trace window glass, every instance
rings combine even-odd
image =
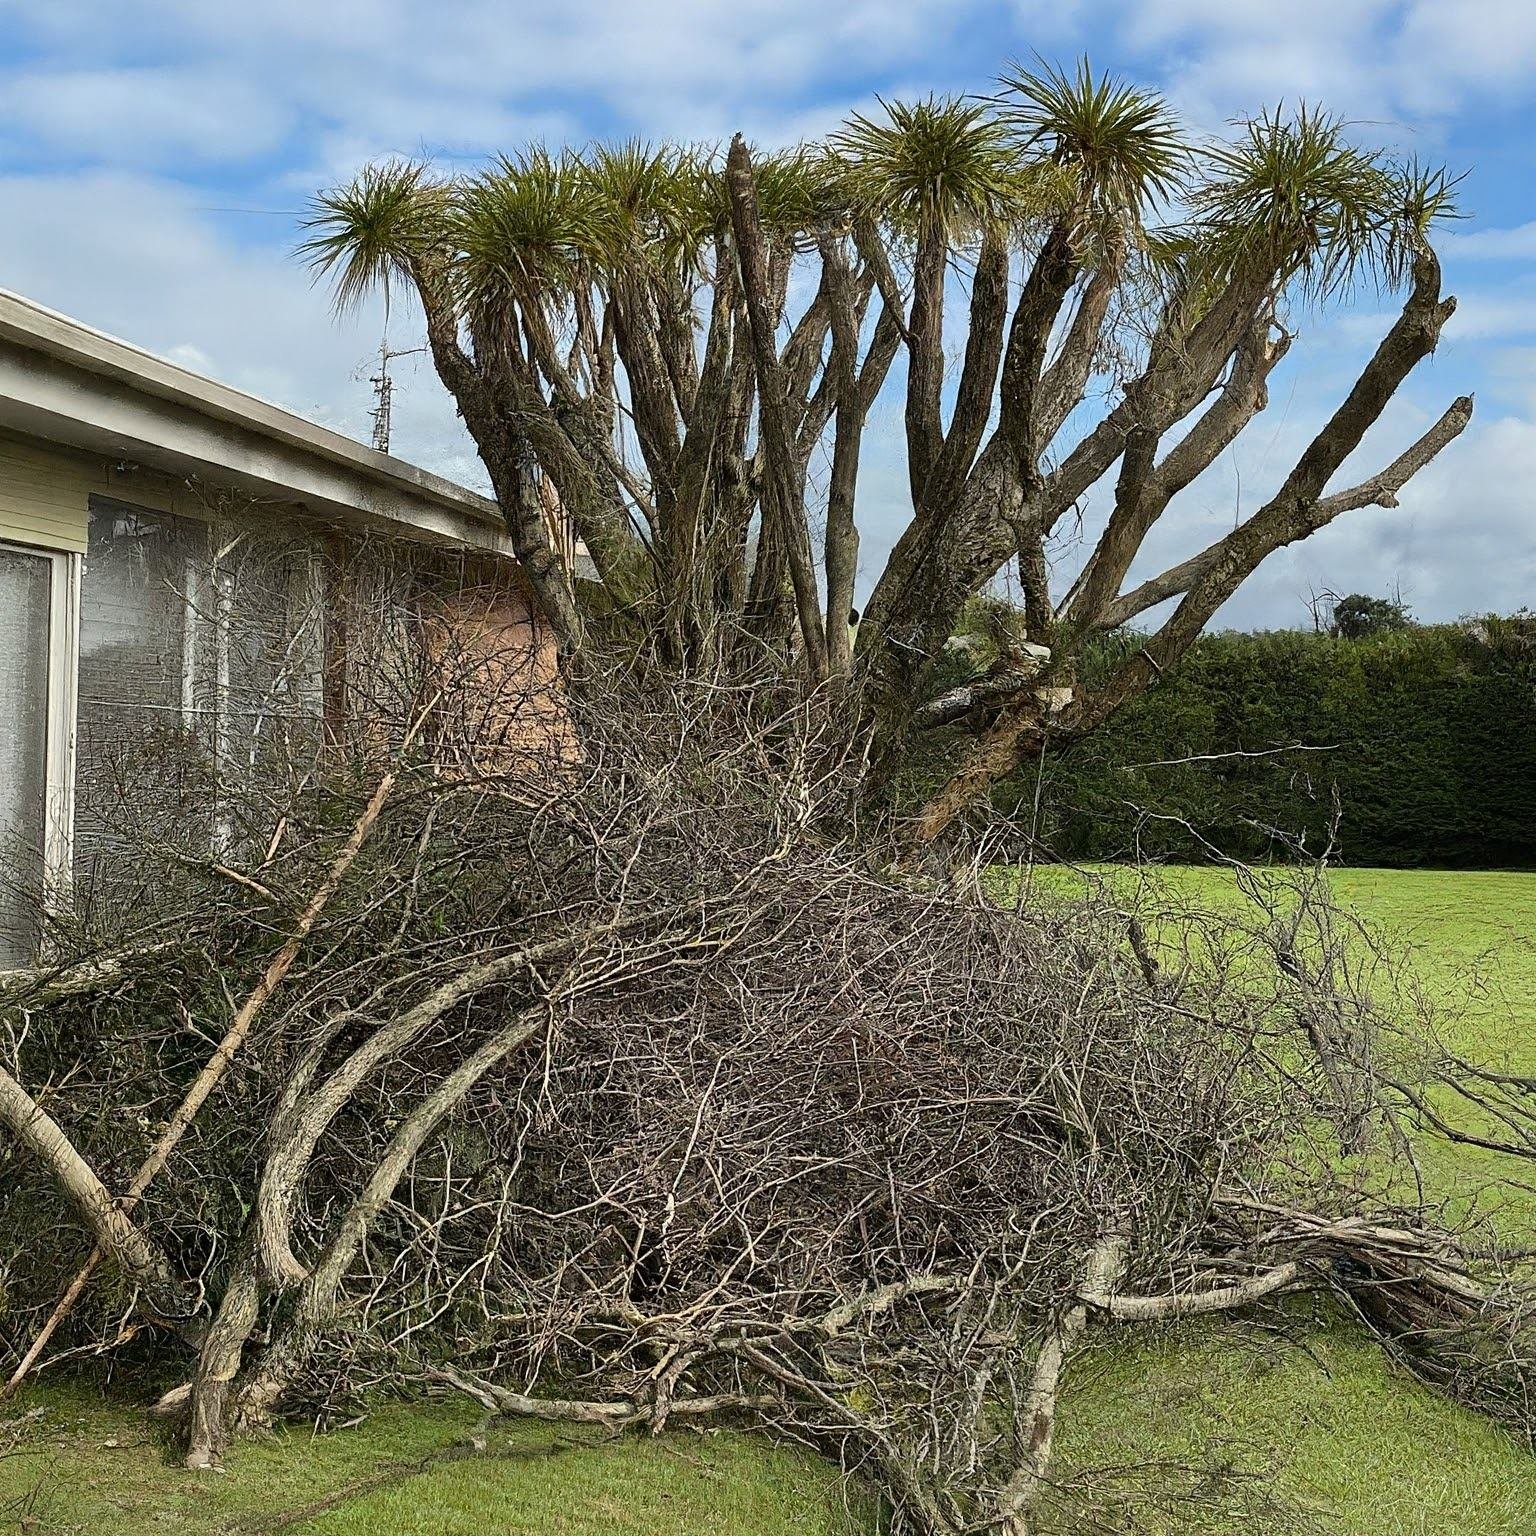
[[[49,684],[49,638],[51,563],[47,557],[0,546],[0,845],[0,967],[26,964],[34,953],[44,861]]]
[[[304,771],[319,743],[322,687],[323,585],[314,541],[281,520],[250,510],[197,521],[93,497],[85,574],[82,582],[76,836],[77,891],[83,904],[121,898],[145,862],[133,854],[147,838],[198,858],[232,851],[243,835],[265,837],[271,830],[240,825],[248,790],[272,789]]]
[[[208,529],[202,524],[93,499],[81,600],[76,783],[76,887],[87,901],[102,876],[114,865],[132,869],[132,845],[140,836],[173,836],[190,817],[195,835],[202,826],[197,811],[208,776],[204,742],[209,736],[213,701],[201,655],[208,650]]]
[[[322,699],[325,579],[318,547],[286,529],[253,529],[221,531],[215,557],[212,665],[218,713],[218,762],[225,783],[244,785],[306,768],[318,744]]]

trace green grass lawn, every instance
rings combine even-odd
[[[498,1429],[484,1457],[459,1452],[475,1413],[453,1402],[384,1408],[358,1428],[316,1438],[298,1429],[237,1447],[224,1474],[194,1477],[178,1470],[168,1447],[135,1408],[78,1389],[44,1384],[0,1411],[0,1445],[6,1421],[34,1409],[19,1453],[0,1460],[0,1531],[119,1533],[123,1536],[256,1536],[279,1531],[322,1536],[532,1536],[705,1536],[828,1536],[872,1529],[846,1512],[840,1479],[812,1456],[745,1435],[672,1433],[613,1441],[535,1425]],[[1536,1536],[1536,1459],[1482,1419],[1442,1401],[1394,1368],[1352,1328],[1330,1319],[1284,1332],[1243,1323],[1189,1325],[1132,1336],[1102,1334],[1075,1364],[1061,1422],[1061,1474],[1155,1462],[1185,1474],[1230,1466],[1248,1469],[1287,1503],[1352,1536]],[[1336,895],[1410,948],[1415,973],[1445,1004],[1460,1041],[1494,1059],[1536,1062],[1536,874],[1357,871],[1334,873]],[[1496,1157],[1459,1151],[1436,1162],[1436,1178],[1473,1189],[1501,1182],[1509,1172]],[[1215,905],[1232,899],[1230,877],[1216,870],[1159,870],[1159,888]],[[1158,1536],[1189,1529],[1186,1513],[1171,1507]],[[1526,1222],[1532,1206],[1511,1199],[1504,1218]],[[1108,1505],[1102,1530],[1117,1530]]]
[[[1334,1321],[1318,1332],[1298,1326],[1293,1339],[1212,1321],[1169,1328],[1153,1336],[1106,1338],[1080,1362],[1061,1420],[1063,1469],[1156,1460],[1195,1468],[1229,1461],[1260,1470],[1278,1494],[1321,1519],[1326,1529],[1375,1536],[1525,1536],[1536,1531],[1536,1459],[1493,1425],[1444,1401],[1390,1364],[1358,1331]],[[1458,1047],[1481,1058],[1529,1068],[1536,1063],[1536,873],[1336,870],[1330,875],[1335,896],[1406,952],[1409,969],[1445,1013],[1439,1022]],[[1513,1160],[1470,1148],[1440,1146],[1421,1150],[1428,1178],[1448,1190],[1479,1194],[1479,1207],[1536,1238],[1536,1201],[1516,1191],[1499,1198],[1507,1180],[1529,1174]],[[1165,895],[1218,909],[1238,901],[1230,872],[1208,868],[1171,868],[1139,876],[1115,870],[1110,879],[1150,879],[1154,904]],[[1176,1512],[1165,1527],[1169,1536],[1185,1528]]]
[[[358,1428],[317,1437],[296,1427],[236,1446],[222,1473],[190,1474],[181,1469],[172,1447],[139,1411],[84,1389],[39,1387],[0,1413],[0,1421],[35,1410],[19,1452],[0,1462],[0,1531],[123,1536],[262,1536],[279,1532],[321,1536],[554,1536],[720,1536],[851,1536],[871,1528],[845,1508],[843,1483],[832,1468],[808,1453],[735,1432],[678,1432],[613,1440],[595,1432],[528,1424],[496,1426],[484,1454],[470,1453],[466,1440],[479,1412],[465,1402],[386,1406]]]
[[[1335,899],[1385,942],[1394,961],[1373,982],[1383,990],[1377,1006],[1391,1009],[1390,990],[1400,986],[1413,995],[1403,1000],[1405,1008],[1428,1007],[1432,1027],[1453,1050],[1487,1065],[1515,1072],[1536,1073],[1536,873],[1342,869],[1328,875]],[[1426,1136],[1417,1145],[1427,1194],[1446,1203],[1447,1216],[1458,1220],[1474,1213],[1506,1231],[1536,1235],[1536,1179],[1525,1160]],[[1242,904],[1232,871],[1212,867],[1156,866],[1140,871],[1112,868],[1087,871],[1088,880],[1105,879],[1148,909],[1154,926],[1163,911],[1172,926],[1186,909],[1236,912]],[[1448,1090],[1440,1094],[1458,1124],[1499,1137],[1502,1129],[1490,1119],[1480,1123]]]
[[[1536,872],[1336,869],[1328,875],[1335,897],[1404,951],[1412,969],[1428,991],[1466,1022],[1466,1043],[1488,1050],[1513,1052],[1536,1063]],[[1237,901],[1231,872],[1211,867],[1155,866],[1143,871],[1098,871],[1117,881],[1144,881],[1154,889],[1219,907]]]

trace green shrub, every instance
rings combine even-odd
[[[999,806],[1020,815],[1056,853],[1079,859],[1198,856],[1209,847],[1250,860],[1284,855],[1298,838],[1313,853],[1325,844],[1337,802],[1340,854],[1353,865],[1519,867],[1536,865],[1536,621],[1523,615],[1458,624],[1381,630],[1357,639],[1297,631],[1215,633],[1200,640],[1180,668],[1091,739],[1018,773],[999,790]],[[1107,638],[1089,665],[1108,668],[1136,637]]]

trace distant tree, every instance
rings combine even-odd
[[[1391,630],[1400,630],[1412,627],[1413,620],[1406,605],[1397,600],[1357,593],[1338,598],[1333,605],[1328,632],[1339,638],[1354,640]]]
[[[842,715],[871,765],[865,797],[876,798],[923,730],[962,723],[977,739],[916,820],[922,839],[935,837],[1022,761],[1091,733],[1176,664],[1220,607],[1267,557],[1357,507],[1394,505],[1403,485],[1465,429],[1473,402],[1458,398],[1393,461],[1347,486],[1332,481],[1451,317],[1430,235],[1453,210],[1454,177],[1358,146],[1341,120],[1313,110],[1260,113],[1223,142],[1196,141],[1159,96],[1091,71],[1008,71],[992,96],[891,102],[819,142],[776,154],[753,153],[738,135],[727,155],[636,143],[566,152],[523,147],[479,171],[441,175],[422,163],[379,163],[316,200],[305,252],[344,304],[381,285],[404,284],[421,300],[430,354],[482,456],[514,546],[575,677],[594,645],[618,643],[643,667],[737,678],[769,666],[848,695]],[[1404,290],[1403,307],[1341,401],[1256,510],[1229,532],[1145,579],[1126,583],[1152,527],[1268,405],[1268,379],[1290,347],[1292,307],[1342,299],[1362,287]],[[871,411],[894,394],[904,417],[908,518],[854,627],[848,623],[860,548],[855,509]],[[1000,650],[1000,671],[944,701],[944,651],[966,602],[1012,564],[1025,599],[1019,645]],[[1051,543],[1096,487],[1109,488],[1107,517],[1079,577],[1062,591],[1052,582]],[[1146,642],[1092,688],[1076,680],[1091,638],[1167,606]],[[578,569],[550,512],[568,517],[596,569]]]

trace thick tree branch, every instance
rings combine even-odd
[[[1343,513],[1369,505],[1395,508],[1400,489],[1464,431],[1470,422],[1474,406],[1473,396],[1456,399],[1428,431],[1382,471],[1348,490],[1318,499],[1294,524],[1298,531],[1274,545],[1265,553],[1316,531]],[[1240,529],[1205,550],[1154,577],[1112,602],[1104,610],[1100,624],[1108,629],[1126,623],[1144,611],[1183,593],[1215,569],[1239,539]]]
[[[799,484],[788,414],[789,401],[787,371],[779,357],[775,339],[774,310],[769,301],[769,273],[750,156],[744,139],[737,134],[729,151],[727,173],[740,276],[756,361],[760,419],[766,461],[764,507],[778,534],[779,546],[787,561],[809,674],[818,682],[827,676],[826,634]]]
[[[1415,258],[1412,288],[1399,317],[1363,369],[1347,397],[1309,444],[1277,493],[1246,522],[1202,554],[1142,588],[1127,601],[1128,616],[1157,600],[1156,591],[1185,594],[1169,620],[1099,690],[1073,700],[1057,719],[1047,718],[1030,698],[1004,710],[918,817],[915,830],[921,842],[936,838],[1024,756],[1042,750],[1048,736],[1067,741],[1097,728],[1129,699],[1145,689],[1184,653],[1220,606],[1271,552],[1306,536],[1342,512],[1367,501],[1395,497],[1402,484],[1464,429],[1473,411],[1471,397],[1459,398],[1417,443],[1363,485],[1324,499],[1325,485],[1379,417],[1408,374],[1433,349],[1456,304],[1440,298],[1440,267],[1427,247]],[[1100,615],[1099,624],[1114,623],[1121,607],[1117,603]]]
[[[1295,1286],[1305,1275],[1305,1267],[1298,1261],[1291,1261],[1242,1281],[1226,1286],[1153,1296],[1134,1295],[1112,1291],[1093,1291],[1086,1288],[1078,1293],[1082,1302],[1117,1322],[1162,1322],[1238,1309]]]
[[[1149,531],[1174,498],[1214,461],[1267,404],[1267,380],[1291,345],[1288,333],[1272,339],[1270,320],[1258,316],[1234,356],[1228,380],[1215,400],[1154,469],[1152,458],[1158,444],[1152,432],[1139,428],[1128,434],[1114,508],[1066,613],[1071,622],[1102,628],[1115,627],[1105,614]]]
[[[411,275],[425,315],[429,351],[440,379],[451,394],[487,468],[517,556],[537,596],[562,656],[579,654],[585,640],[585,622],[574,600],[569,575],[551,541],[549,526],[531,481],[532,441],[515,430],[515,419],[506,402],[466,354],[460,339],[460,316],[446,276],[434,260],[423,257],[411,264]]]
[[[944,370],[943,332],[944,320],[944,284],[949,252],[947,234],[936,218],[930,214],[919,231],[913,265],[913,293],[906,337],[909,357],[905,409],[909,479],[913,507],[923,506],[931,473],[942,448],[941,398]]]
[[[1083,289],[1060,347],[1043,373],[1037,410],[1037,451],[1044,452],[1060,432],[1067,418],[1080,402],[1103,341],[1107,317],[1123,276],[1124,244],[1121,240],[1101,257]]]
[[[144,1293],[153,1315],[173,1321],[188,1316],[195,1300],[175,1278],[168,1260],[131,1220],[66,1133],[10,1072],[0,1065],[0,1120],[35,1158],[82,1217],[104,1251]]]
[[[949,428],[928,476],[917,516],[933,516],[936,509],[947,509],[964,478],[972,468],[989,419],[1001,362],[1008,301],[1009,255],[1001,233],[989,228],[983,235],[971,288],[967,343]]]
[[[1008,1536],[1028,1536],[1029,1516],[1044,1488],[1052,1456],[1059,1390],[1067,1358],[1089,1320],[1089,1307],[1082,1301],[1068,1308],[1042,1342],[1020,1420],[1024,1454],[998,1501],[995,1525]],[[1091,1251],[1084,1269],[1082,1291],[1091,1295],[1113,1291],[1125,1267],[1128,1245],[1124,1237],[1114,1233],[1101,1239]]]

